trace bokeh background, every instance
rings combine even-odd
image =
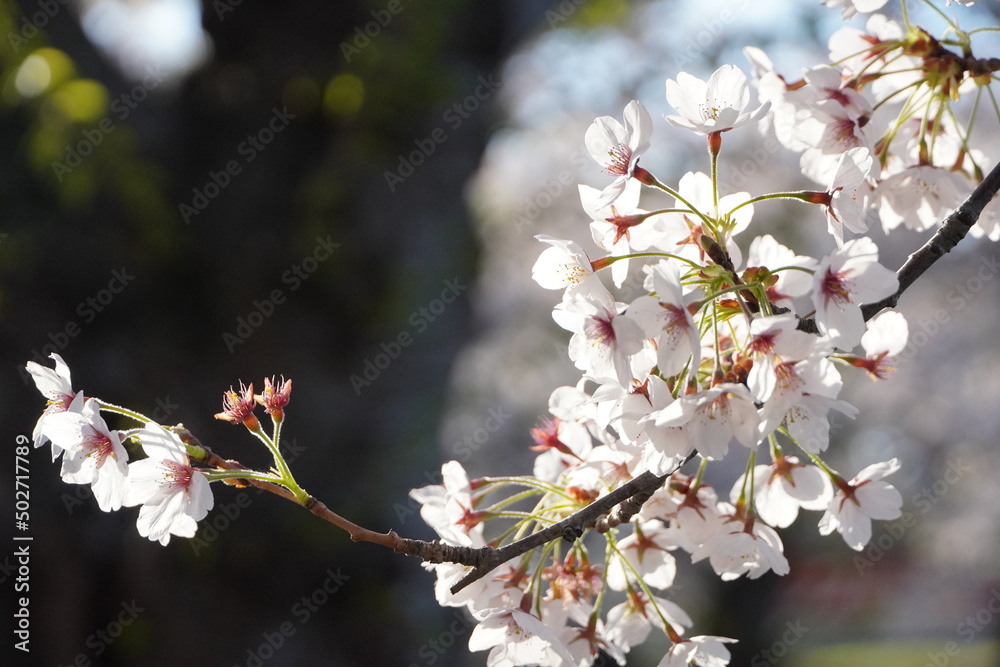
[[[302,485],[330,507],[370,528],[430,538],[408,499],[408,489],[437,481],[441,462],[457,457],[473,475],[529,472],[528,430],[543,413],[550,390],[577,378],[549,312],[559,297],[530,281],[539,232],[591,245],[575,184],[607,181],[582,146],[585,129],[596,115],[619,116],[627,100],[640,99],[657,119],[667,112],[662,83],[682,69],[703,77],[726,61],[748,69],[739,49],[748,43],[764,48],[789,77],[823,57],[825,39],[839,23],[838,12],[802,2],[625,2],[613,0],[477,3],[460,0],[242,3],[238,0],[122,2],[0,2],[0,345],[7,370],[0,379],[4,442],[29,433],[44,403],[23,375],[24,362],[58,350],[72,368],[75,388],[189,428],[220,455],[263,467],[267,454],[244,430],[213,419],[229,386],[282,374],[296,386],[283,437]],[[905,500],[906,522],[875,526],[875,547],[858,556],[836,537],[818,538],[814,513],[783,533],[792,573],[726,584],[678,554],[681,573],[671,595],[696,618],[696,633],[736,636],[733,665],[1000,665],[1000,529],[1000,442],[997,247],[969,239],[903,297],[914,345],[891,383],[851,378],[842,396],[865,409],[856,422],[837,421],[831,461],[846,474],[895,455],[905,464],[894,480]],[[486,655],[466,652],[470,620],[434,603],[431,578],[415,560],[359,543],[280,499],[246,490],[218,488],[215,508],[194,540],[174,539],[166,549],[137,536],[134,509],[104,515],[84,488],[64,485],[44,450],[31,455],[31,665],[482,665]],[[727,142],[722,181],[754,192],[805,187],[794,156],[759,152],[760,136],[748,132]],[[667,181],[705,167],[703,141],[658,122],[645,165]],[[757,223],[803,253],[829,250],[822,220],[810,211],[778,205],[758,208]],[[894,269],[927,235],[901,232],[884,244],[883,261]],[[962,11],[963,26],[998,20],[993,2]],[[667,644],[651,640],[628,664],[655,665]],[[0,576],[7,605],[14,597],[9,546]],[[11,456],[0,489],[13,499]],[[742,463],[713,480],[726,490]],[[914,15],[937,30],[933,13]]]

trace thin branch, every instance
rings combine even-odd
[[[332,511],[322,502],[310,494],[304,506],[314,515],[346,531],[354,542],[369,542],[388,547],[399,553],[416,556],[427,562],[437,563],[450,562],[471,566],[475,568],[451,589],[453,594],[489,573],[501,564],[555,539],[562,538],[571,542],[580,537],[586,529],[596,527],[603,532],[614,526],[628,521],[666,480],[669,475],[657,476],[650,472],[645,472],[566,518],[538,532],[498,549],[489,546],[477,548],[444,544],[437,540],[431,542],[400,537],[393,531],[379,533],[359,526]],[[201,443],[194,435],[182,427],[176,427],[175,431],[184,442],[202,449],[206,454],[195,459],[214,468],[226,470],[251,470],[237,461],[223,459]],[[283,486],[258,479],[225,479],[226,483],[242,486],[251,485],[299,504],[294,495]],[[693,453],[676,466],[675,470],[694,457]],[[620,503],[619,511],[604,517]]]
[[[529,536],[500,548],[485,547],[477,551],[484,551],[484,560],[450,589],[453,595],[475,581],[479,580],[501,564],[559,537],[571,542],[580,537],[587,528],[594,527],[602,516],[616,506],[633,498],[642,498],[638,508],[663,484],[669,475],[657,476],[647,471],[565,519]]]

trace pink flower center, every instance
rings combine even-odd
[[[821,288],[821,292],[826,303],[833,301],[839,306],[846,304],[851,302],[851,293],[846,272],[835,272],[831,269],[828,269],[823,281]]]
[[[688,328],[686,314],[685,310],[674,304],[660,302],[660,306],[667,312],[667,320],[664,329],[669,333],[676,335]]]
[[[605,167],[611,174],[621,176],[630,174],[630,164],[632,156],[632,150],[623,144],[619,144],[608,152],[609,158]]]
[[[753,337],[748,347],[748,351],[754,355],[764,355],[772,353],[776,344],[777,333],[773,332],[767,332]]]
[[[831,125],[828,131],[830,137],[837,146],[845,150],[861,145],[856,135],[855,129],[858,125],[855,121],[848,119],[843,119]]]
[[[193,467],[169,460],[165,460],[161,462],[164,469],[164,484],[173,488],[177,488],[185,490],[189,488],[192,481],[192,477],[194,472]]]
[[[109,456],[114,459],[114,454],[112,442],[106,435],[93,431],[91,435],[84,437],[81,445],[87,457],[95,457],[95,466],[98,468],[102,467],[105,461]]]
[[[585,331],[587,338],[596,343],[609,346],[615,343],[615,332],[610,318],[590,317],[585,327]]]

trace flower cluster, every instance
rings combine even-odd
[[[470,478],[457,461],[443,464],[441,483],[410,491],[439,540],[427,542],[367,530],[337,515],[298,485],[278,447],[293,382],[266,378],[261,394],[250,384],[226,391],[217,419],[243,425],[271,451],[275,465],[264,473],[212,454],[181,426],[164,427],[137,412],[73,391],[69,368],[57,353],[51,369],[30,361],[26,367],[48,404],[33,430],[36,448],[49,443],[64,482],[90,485],[103,512],[139,505],[138,531],[143,536],[166,545],[171,536],[192,537],[214,502],[209,483],[253,484],[305,507],[352,536],[419,557],[436,576],[435,597],[442,605],[468,609],[478,622],[468,642],[472,651],[489,650],[489,666],[542,665],[588,667],[604,656],[624,665],[627,652],[656,633],[670,643],[658,667],[728,665],[730,637],[687,635],[693,619],[671,599],[679,555],[702,562],[724,581],[790,572],[779,531],[812,511],[821,536],[837,532],[849,548],[861,551],[871,538],[873,521],[900,517],[902,497],[885,479],[901,467],[897,459],[872,463],[848,479],[828,462],[832,413],[852,418],[859,410],[841,397],[842,370],[861,369],[875,382],[889,377],[908,340],[908,322],[892,306],[910,276],[884,268],[868,227],[928,229],[940,223],[980,181],[994,146],[970,142],[973,120],[1000,61],[973,57],[972,35],[950,23],[946,42],[917,27],[873,14],[863,30],[846,26],[830,38],[830,63],[805,69],[794,82],[778,73],[763,50],[746,48],[760,104],[751,104],[750,81],[740,68],[725,64],[705,82],[685,72],[666,82],[667,124],[706,137],[709,169],[686,173],[670,186],[639,163],[651,148],[656,123],[640,101],[628,102],[621,120],[600,116],[585,132],[587,150],[614,179],[602,188],[578,187],[595,252],[589,252],[577,241],[538,236],[546,246],[533,266],[533,279],[543,288],[562,292],[552,319],[569,333],[568,356],[581,374],[578,383],[553,390],[546,415],[530,433],[536,455],[531,476]],[[759,194],[719,191],[725,133],[756,131],[799,154],[801,172],[823,189]],[[777,198],[813,206],[818,229],[828,229],[827,252],[811,257],[752,229],[755,213]],[[745,471],[727,493],[712,486],[709,466],[735,456]],[[888,0],[823,0],[846,18],[875,11]],[[1000,240],[1000,215],[986,207],[971,233]],[[101,414],[108,411],[141,423],[132,429],[111,430]],[[491,571],[497,547],[523,550]],[[274,428],[267,434],[254,411],[262,405]]]
[[[441,605],[466,607],[478,621],[469,648],[490,651],[487,665],[591,665],[602,653],[623,665],[626,653],[656,629],[672,643],[660,666],[728,664],[727,637],[683,636],[692,621],[666,594],[674,582],[677,552],[707,563],[723,581],[790,571],[778,531],[794,523],[802,510],[821,513],[816,524],[821,535],[838,532],[849,547],[860,551],[871,537],[871,521],[899,517],[902,495],[883,479],[901,467],[897,459],[872,464],[848,480],[826,461],[832,411],[853,418],[858,409],[841,398],[841,369],[863,368],[874,381],[888,377],[909,336],[905,317],[893,310],[866,317],[861,307],[897,294],[897,274],[880,264],[878,247],[865,233],[878,218],[887,232],[902,224],[922,230],[938,222],[981,180],[986,154],[969,146],[969,131],[956,120],[955,102],[991,83],[991,62],[972,58],[967,33],[957,32],[963,55],[953,54],[923,30],[875,15],[863,31],[844,27],[830,41],[832,64],[806,69],[800,81],[787,82],[759,49],[747,48],[761,104],[753,107],[747,76],[728,64],[703,81],[683,72],[666,83],[666,98],[678,114],[665,116],[670,125],[706,136],[710,170],[684,174],[672,188],[640,164],[655,129],[651,116],[637,100],[626,105],[623,120],[598,117],[585,134],[587,150],[615,179],[602,189],[579,185],[580,200],[600,255],[593,257],[577,241],[538,236],[546,246],[532,269],[539,286],[563,292],[552,318],[571,334],[567,354],[582,374],[579,383],[553,391],[548,412],[531,434],[537,454],[532,476],[470,479],[456,461],[442,467],[443,484],[412,491],[424,518],[446,544],[497,547],[561,521],[642,474],[653,473],[665,482],[627,523],[597,522],[584,540],[546,544],[465,587],[455,586],[469,571],[457,564],[426,564],[437,575],[436,596]],[[801,154],[801,172],[824,186],[822,191],[769,193],[719,192],[718,172],[724,133],[756,128]],[[748,235],[756,208],[781,197],[812,205],[830,233],[830,252],[818,258],[802,255],[769,235]],[[745,472],[726,497],[704,481],[709,464],[729,456],[745,458]],[[877,9],[883,2],[826,2],[848,15]],[[988,212],[979,220],[978,236],[1000,237],[997,218]],[[660,199],[640,209],[643,192]]]
[[[241,470],[236,472],[193,466],[192,454],[202,460],[206,451],[181,439],[182,428],[166,428],[135,412],[73,391],[69,368],[60,355],[52,353],[55,368],[48,368],[32,361],[27,362],[27,370],[48,403],[33,432],[35,447],[51,444],[53,462],[62,456],[61,475],[64,482],[75,484],[89,484],[101,510],[108,512],[125,507],[140,506],[137,524],[139,534],[166,546],[171,536],[194,537],[199,522],[213,508],[214,500],[209,483],[216,480],[258,478],[280,483],[281,478]],[[281,381],[276,388],[268,378],[263,394],[253,395],[252,385],[240,395],[231,390],[224,395],[225,411],[216,417],[246,424],[253,431],[261,428],[252,411],[257,402],[264,405],[278,427],[282,408],[288,403],[292,381]],[[101,415],[101,410],[120,414],[142,423],[141,427],[124,430],[112,430]],[[146,458],[132,459],[139,450]],[[137,443],[138,447],[126,448],[129,441]]]

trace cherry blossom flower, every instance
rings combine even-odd
[[[666,235],[665,223],[667,214],[653,214],[638,208],[641,185],[633,179],[628,181],[624,191],[611,205],[600,205],[601,191],[582,184],[578,186],[583,209],[593,219],[590,226],[594,242],[612,256],[626,255],[635,251],[642,251],[658,244]],[[610,267],[612,279],[615,285],[620,288],[628,274],[630,259],[616,260]]]
[[[895,273],[878,264],[878,248],[869,237],[861,237],[847,242],[841,248],[822,260],[814,275],[813,300],[816,310],[816,321],[820,331],[829,337],[831,344],[848,349],[859,343],[865,327],[860,304],[876,302],[896,291],[898,283]]]
[[[858,409],[846,401],[818,394],[803,393],[794,401],[785,414],[782,423],[796,443],[805,450],[817,455],[828,448],[830,427],[828,414],[832,408],[850,418],[854,418],[858,414]],[[769,420],[769,409],[767,405],[761,410],[765,420]]]
[[[759,411],[760,420],[758,436],[762,439],[784,422],[799,417],[795,411],[801,405],[803,397],[807,395],[836,398],[842,385],[840,374],[827,356],[831,350],[828,341],[797,330],[797,319],[790,315],[780,315],[754,319],[750,328],[751,337],[746,349],[754,355],[754,363],[747,377],[747,385],[755,399],[763,404]]]
[[[107,512],[117,510],[122,506],[128,484],[128,454],[122,443],[119,431],[111,431],[101,416],[98,401],[89,398],[84,404],[80,412],[63,412],[52,415],[48,421],[45,434],[52,440],[53,448],[58,447],[64,450],[61,473],[64,482],[76,484],[90,484],[95,497],[101,510]]]
[[[902,498],[899,491],[881,479],[901,469],[900,462],[895,458],[889,461],[873,464],[863,469],[849,482],[838,476],[834,481],[838,488],[819,523],[820,535],[829,535],[835,530],[840,533],[848,546],[857,551],[861,551],[871,538],[871,519],[888,520],[898,518],[901,514]]]
[[[205,476],[191,465],[184,444],[176,434],[155,423],[148,423],[138,434],[148,458],[129,464],[129,486],[123,504],[127,506],[141,505],[137,522],[138,534],[164,545],[168,544],[171,535],[182,537],[193,537],[197,530],[197,522],[204,518],[215,504],[209,483]]]
[[[641,296],[632,302],[629,312],[643,329],[645,336],[656,340],[657,366],[661,375],[665,377],[676,376],[686,365],[696,369],[700,362],[700,333],[691,312],[702,296],[701,291],[689,291],[685,295],[676,261],[660,261],[656,265],[643,267],[647,275],[645,287],[657,296]]]
[[[553,319],[565,329],[574,332],[569,344],[569,355],[577,367],[593,379],[599,381],[617,381],[623,386],[629,386],[632,375],[628,356],[642,349],[643,334],[639,326],[628,314],[621,313],[613,298],[598,281],[566,291],[562,302],[553,311]]]
[[[639,157],[649,146],[653,127],[652,120],[647,110],[639,103],[633,100],[624,109],[624,126],[614,118],[607,116],[597,118],[588,129],[585,136],[585,143],[589,152],[600,165],[616,177],[612,183],[605,187],[597,201],[598,206],[606,206],[612,203],[624,192],[627,182],[631,179],[636,168]]]
[[[677,199],[676,208],[686,209],[689,204],[697,210],[704,212],[719,223],[719,231],[725,235],[726,241],[725,245],[735,264],[741,264],[742,255],[738,246],[731,242],[732,238],[747,228],[753,219],[754,205],[744,205],[752,196],[744,191],[726,194],[719,198],[717,208],[715,204],[715,196],[710,175],[701,172],[687,172],[680,178],[678,192],[688,203]],[[703,231],[700,227],[701,219],[692,213],[683,215],[689,220],[688,224],[692,227],[691,236],[695,238],[695,244]],[[726,212],[735,210],[733,213],[727,215]]]
[[[866,353],[865,357],[848,357],[847,361],[854,366],[865,369],[873,380],[884,379],[894,372],[896,358],[906,345],[908,337],[908,325],[904,316],[897,311],[886,311],[875,317],[867,323],[867,332],[862,336],[861,343]]]
[[[656,667],[684,667],[688,665],[697,665],[701,667],[725,667],[729,664],[730,652],[725,648],[724,643],[735,643],[735,639],[717,636],[703,636],[699,635],[677,641],[668,651]]]
[[[781,528],[789,527],[796,520],[800,508],[814,510],[825,510],[831,500],[833,492],[828,476],[815,466],[802,463],[794,456],[782,457],[770,465],[758,465],[754,467],[754,506],[760,519],[770,526]],[[730,499],[735,503],[743,486],[745,476],[741,476],[734,485]]]
[[[748,528],[747,521],[736,516],[732,509],[728,512],[729,517],[720,530],[710,537],[691,554],[691,562],[697,562],[707,557],[714,570],[724,582],[734,580],[745,574],[751,579],[757,579],[769,570],[779,575],[787,574],[790,570],[788,562],[782,552],[783,546],[779,536],[772,528],[759,521],[754,521]]]
[[[885,5],[888,0],[822,0],[822,4],[827,7],[841,9],[841,18],[846,21],[851,19],[859,13],[870,13],[876,11]]]
[[[543,235],[539,235],[534,238],[551,246],[543,251],[536,261],[532,270],[532,278],[542,287],[546,289],[561,289],[579,284],[594,273],[591,262],[583,250],[574,241],[566,241]]]
[[[808,256],[798,255],[793,251],[780,243],[770,235],[756,237],[750,244],[746,261],[748,267],[766,267],[777,271],[769,274],[774,280],[766,284],[766,295],[771,304],[780,307],[792,307],[794,298],[807,294],[812,289],[812,273],[818,264],[816,259]]]
[[[556,637],[572,657],[572,662],[567,664],[576,667],[590,667],[603,653],[620,665],[625,665],[625,650],[611,641],[607,636],[604,623],[596,614],[580,619],[571,616],[565,617],[564,612],[556,607],[558,601],[546,600],[541,604],[542,616],[549,627],[554,629]],[[541,664],[562,665],[566,664],[559,661],[559,653],[550,649],[548,653],[548,661]],[[566,618],[573,620],[575,624],[567,623]]]
[[[632,589],[627,592],[627,599],[608,610],[605,631],[608,641],[621,647],[626,651],[644,641],[652,627],[663,627],[661,616],[665,618],[676,633],[683,634],[686,627],[691,625],[692,620],[684,610],[671,601],[654,596],[648,597],[641,591]]]
[[[923,78],[923,59],[899,53],[906,36],[906,27],[882,14],[873,14],[867,18],[864,31],[852,26],[844,26],[834,33],[828,41],[830,62],[840,63],[846,76],[857,77],[865,75],[871,81],[870,88],[875,99],[890,100],[899,91],[910,88]]]
[[[921,232],[940,223],[946,215],[959,205],[970,190],[969,185],[960,175],[946,169],[925,165],[915,165],[893,174],[882,180],[876,191],[880,204],[879,213],[884,231],[888,232],[902,224],[911,229]]]
[[[721,383],[709,389],[683,396],[665,408],[650,414],[657,426],[683,426],[688,433],[689,442],[697,443],[698,452],[705,458],[715,460],[723,458],[728,451],[728,442],[734,437],[746,447],[755,447],[758,442],[757,432],[759,417],[753,399],[745,385],[734,383]]]
[[[742,50],[752,67],[752,72],[759,98],[770,103],[771,113],[762,118],[761,125],[774,133],[774,137],[784,146],[790,150],[803,151],[810,146],[797,138],[796,131],[799,112],[805,105],[803,98],[810,94],[805,88],[791,85],[778,73],[769,57],[759,48],[748,46]]]
[[[516,608],[496,608],[479,615],[479,623],[473,631],[469,640],[469,649],[474,652],[491,649],[486,662],[489,667],[510,667],[532,664],[552,664],[549,660],[550,650],[570,665],[575,664],[575,660],[547,623],[543,623],[538,617]]]
[[[47,423],[52,415],[67,412],[81,412],[84,400],[83,392],[72,392],[70,369],[59,354],[51,352],[50,357],[55,363],[54,369],[45,367],[33,361],[27,362],[26,367],[40,393],[47,399],[47,406],[36,423],[33,432],[34,446],[37,448],[52,440],[46,435]],[[64,449],[52,442],[52,460],[55,461]]]
[[[409,496],[421,504],[420,513],[425,522],[436,531],[444,542],[455,545],[479,547],[485,544],[482,521],[486,518],[485,514],[473,510],[472,486],[462,465],[456,461],[449,461],[441,466],[443,484],[433,485],[411,490]]]
[[[839,388],[839,375],[831,363],[824,360],[830,348],[820,338],[798,330],[798,318],[789,314],[759,317],[751,322],[746,350],[756,359],[747,377],[747,385],[756,400],[763,403],[770,401],[777,390],[788,404],[803,392],[818,392],[835,396]]]
[[[869,189],[866,179],[872,168],[873,158],[867,147],[856,147],[850,149],[841,155],[832,178],[825,194],[830,198],[825,203],[825,211],[829,230],[837,242],[838,246],[843,246],[843,231],[844,227],[855,233],[862,233],[869,229],[865,220],[866,212],[866,193]]]
[[[583,423],[554,417],[542,419],[537,426],[531,429],[530,434],[536,444],[529,449],[542,452],[536,459],[533,474],[540,479],[554,482],[569,468],[580,464],[587,458],[593,448],[592,438],[588,429]]]
[[[800,160],[800,168],[806,176],[820,183],[829,183],[837,174],[842,154],[853,148],[874,149],[874,140],[870,127],[870,122],[873,111],[871,105],[862,94],[850,87],[843,86],[841,73],[832,67],[824,66],[807,70],[804,76],[814,97],[803,106],[795,127],[795,134],[800,141],[808,146]]]
[[[692,480],[679,473],[675,472],[662,492],[666,497],[655,494],[653,499],[640,512],[639,517],[645,520],[658,515],[670,521],[671,540],[686,551],[692,552],[721,530],[723,518],[718,507],[727,507],[719,501],[715,490],[707,485],[692,486]]]
[[[669,551],[677,546],[666,526],[659,519],[636,524],[634,533],[618,542],[618,551],[622,557],[610,560],[607,575],[608,584],[612,589],[622,591],[627,589],[637,575],[647,584],[655,588],[666,589],[672,585],[676,572],[676,561]],[[622,558],[628,562],[623,564]]]
[[[579,558],[576,552],[571,551],[563,561],[554,563],[543,570],[543,577],[549,584],[547,599],[562,601],[563,609],[575,622],[585,625],[593,610],[592,600],[603,588],[602,566],[592,566],[585,556]]]
[[[679,73],[676,80],[666,80],[666,99],[680,115],[665,115],[666,120],[677,127],[693,130],[700,135],[727,131],[759,119],[768,111],[770,104],[766,102],[753,111],[747,110],[750,98],[746,75],[737,67],[726,64],[715,71],[706,82],[684,72]]]

